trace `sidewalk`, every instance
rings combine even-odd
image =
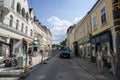
[[[23,71],[22,69],[16,69],[13,67],[4,67],[4,65],[0,65],[0,77],[16,77],[20,75]]]
[[[74,60],[75,58],[76,63],[80,66],[91,75],[97,78],[95,79],[98,80],[118,80],[117,76],[114,76],[111,72],[110,74],[109,69],[104,67],[104,69],[103,73],[98,73],[97,66],[96,67],[95,63],[90,62],[89,60],[83,59],[80,57],[73,57]]]

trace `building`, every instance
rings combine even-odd
[[[84,57],[90,58],[91,52],[91,45],[90,41],[91,31],[91,19],[89,15],[87,15],[81,20],[79,20],[81,21],[76,24],[77,26],[75,28],[75,32],[78,32],[74,35],[78,38],[75,40],[77,41],[79,54],[81,56],[84,58],[86,58]],[[76,36],[80,36],[78,37]]]
[[[66,45],[70,47],[71,52],[74,53],[74,45],[73,47],[74,39],[74,30],[75,32],[74,28],[75,30],[75,25],[71,26],[67,29],[67,38]]]
[[[23,56],[21,57],[26,56],[27,49],[29,45],[31,45],[32,40],[33,42],[33,25],[32,27],[34,16],[33,18],[33,13],[29,13],[28,3],[27,0],[1,0],[0,3],[0,13],[1,17],[0,28],[0,35],[1,43],[0,43],[2,48],[1,49],[1,53],[2,51],[1,55],[7,58],[8,57],[12,57],[13,54],[17,56],[18,57]],[[4,46],[4,43],[6,43],[10,45],[10,47]]]
[[[92,59],[91,60],[92,62],[96,62],[97,53],[97,49],[100,47],[101,47],[103,51],[103,55],[106,56],[108,56],[110,52],[109,51],[114,48],[114,52],[115,50],[115,40],[114,36],[115,36],[113,27],[114,25],[112,9],[113,9],[112,5],[112,1],[110,0],[109,1],[105,0],[98,0],[88,13],[75,25],[74,42],[74,49],[76,50],[73,52],[83,57],[84,58],[88,57]],[[104,65],[108,67],[110,67],[109,61],[110,60],[106,58],[104,61],[105,64]]]
[[[91,16],[92,30],[91,45],[92,43],[92,56],[91,54],[92,58],[93,63],[94,61],[95,63],[96,59],[97,54],[96,53],[99,47],[101,47],[103,51],[103,55],[106,56],[108,56],[110,52],[109,53],[110,49],[114,48],[113,47],[113,41],[112,36],[111,29],[113,26],[113,21],[112,6],[112,1],[110,0],[111,1],[103,0],[98,0],[91,10],[89,12],[90,16]],[[108,66],[109,68],[109,63],[108,61],[110,60],[106,59],[104,60],[105,66]]]
[[[52,36],[50,30],[46,28],[47,27],[41,25],[39,21],[38,22],[34,15],[33,9],[28,7],[28,0],[0,0],[0,61],[1,61],[8,58],[13,58],[11,57],[16,56],[18,61],[18,63],[17,67],[22,68],[26,66],[29,66],[29,58],[27,52],[28,54],[28,49],[31,48],[31,50],[34,52],[33,55],[36,56],[38,55],[36,53],[40,52],[40,50],[41,48],[46,49],[44,48],[48,47],[46,48],[51,47],[51,42]]]
[[[43,26],[37,18],[35,15],[34,20],[34,39],[33,46],[31,46],[33,49],[33,54],[32,59],[33,65],[35,65],[39,63],[43,60],[43,57],[48,57],[48,53],[50,53],[51,49],[51,43],[52,37],[51,33],[49,29],[46,28],[48,27]]]

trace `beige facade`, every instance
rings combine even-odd
[[[74,38],[75,26],[75,25],[71,26],[70,26],[67,31],[67,41],[66,45],[70,47],[70,49],[72,52],[73,54],[73,48]]]
[[[87,14],[87,15],[84,16],[75,26],[74,37],[74,41],[77,42],[77,46],[75,46],[79,49],[75,49],[78,51],[78,54],[82,54],[82,56],[87,55],[85,54],[91,55],[90,51],[91,53],[92,51],[92,56],[96,57],[96,54],[97,48],[101,46],[103,49],[103,50],[107,49],[107,52],[105,52],[105,55],[108,55],[109,53],[110,48],[112,48],[112,44],[114,45],[114,40],[112,43],[113,36],[114,36],[113,33],[112,28],[114,24],[113,20],[112,5],[112,1],[110,0],[98,0],[96,3]],[[68,43],[70,44],[70,39],[68,39]],[[69,33],[69,37],[68,38],[73,36],[70,36],[71,33]],[[88,48],[89,46],[89,50]]]
[[[72,39],[71,32],[74,26],[70,26],[67,30],[67,40],[66,45],[70,47],[71,50]]]
[[[97,2],[97,3],[90,12],[89,15],[91,16],[92,28],[92,35],[95,35],[103,31],[112,27],[113,27],[113,21],[112,8],[113,10],[112,5],[112,1],[110,0],[99,0],[99,2]],[[103,13],[105,12],[101,13],[102,9],[104,9],[105,8],[106,17],[106,21],[102,23],[101,18],[102,14],[105,14]],[[93,19],[94,17],[96,17],[96,26],[94,26],[94,25],[93,22],[94,24]]]
[[[90,42],[91,28],[91,21],[90,16],[88,13],[86,16],[81,19],[83,20],[81,20],[76,24],[75,29],[75,41],[77,41],[78,49],[78,53],[80,56],[84,56],[84,58],[87,54],[87,57],[90,53],[89,49],[90,51]]]

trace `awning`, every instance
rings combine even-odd
[[[29,39],[23,38],[23,41],[26,41],[28,43],[32,43],[33,41]]]
[[[14,48],[18,48],[22,46],[22,40],[18,41],[13,47]]]

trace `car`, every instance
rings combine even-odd
[[[70,58],[71,56],[70,52],[70,48],[66,46],[62,46],[60,50],[59,58]]]

